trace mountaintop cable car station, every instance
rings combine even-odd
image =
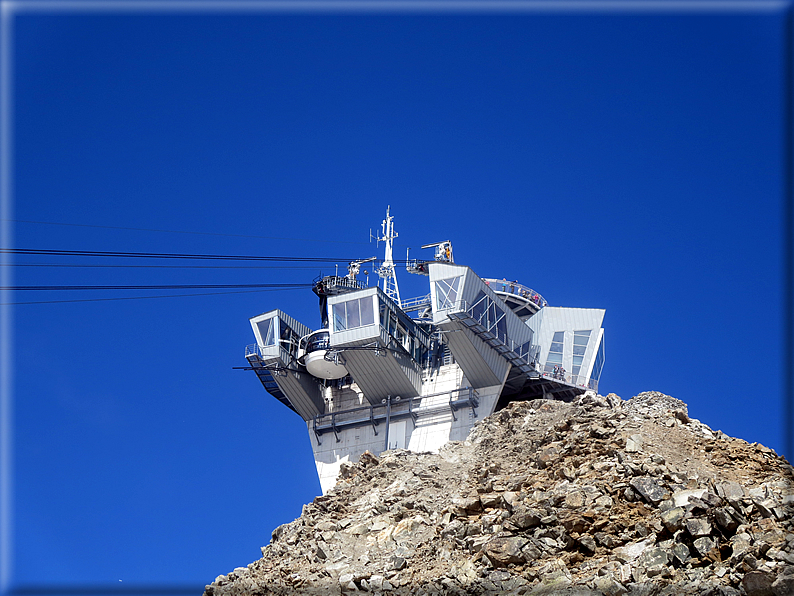
[[[246,348],[246,360],[269,393],[306,420],[323,494],[334,486],[342,462],[355,461],[366,449],[376,454],[396,447],[417,451],[436,451],[449,440],[464,440],[475,423],[512,401],[542,398],[569,400],[589,389],[597,390],[604,361],[603,309],[550,307],[539,293],[517,282],[482,278],[469,268],[454,262],[450,241],[423,246],[436,249],[434,260],[408,262],[408,271],[429,278],[429,294],[401,301],[392,252],[396,232],[388,209],[379,240],[385,242],[385,258],[377,269],[381,284],[370,287],[357,279],[362,264],[371,260],[351,262],[347,276],[328,276],[318,280],[313,289],[321,301],[321,328],[313,330],[278,309],[250,318],[257,342]]]

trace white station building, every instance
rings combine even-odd
[[[257,343],[246,347],[246,360],[268,392],[305,420],[323,494],[334,486],[342,463],[355,461],[367,450],[377,454],[389,449],[401,448],[416,451],[436,451],[449,440],[464,440],[475,423],[512,401],[542,398],[570,400],[589,389],[597,390],[604,361],[603,309],[550,307],[539,293],[517,282],[482,278],[466,266],[454,263],[449,241],[422,247],[435,249],[435,260],[409,262],[408,271],[428,277],[429,294],[401,302],[392,258],[393,220],[388,211],[379,240],[386,242],[386,258],[377,269],[383,284],[370,287],[356,278],[362,263],[373,260],[351,262],[348,275],[318,278],[313,289],[320,299],[322,326],[315,331],[278,309],[250,318]]]

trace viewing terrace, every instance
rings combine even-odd
[[[481,278],[520,319],[525,321],[541,309],[542,307],[547,306],[547,301],[536,291],[516,281],[512,281],[487,278]]]

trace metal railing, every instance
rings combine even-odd
[[[247,358],[252,355],[261,356],[261,353],[258,344],[254,343],[255,344],[250,344],[246,346],[245,351],[245,357]]]
[[[424,306],[429,306],[431,301],[431,294],[426,295],[401,301],[401,309],[405,312],[409,312],[413,310],[417,310]]]
[[[525,285],[521,284],[516,281],[511,281],[487,278],[482,278],[485,283],[494,291],[522,297],[540,306],[547,306],[547,301],[539,293]]]
[[[390,404],[384,403],[375,405],[361,406],[332,412],[315,416],[313,420],[313,429],[319,444],[321,435],[327,432],[334,432],[337,443],[341,440],[338,433],[343,429],[371,425],[376,436],[381,422],[406,418],[411,418],[415,424],[419,416],[446,410],[451,410],[453,420],[457,420],[455,413],[461,408],[470,407],[476,416],[476,409],[479,405],[476,392],[471,386],[450,391],[408,398],[390,398]],[[419,404],[424,400],[445,395],[449,396],[448,401],[423,407]]]
[[[567,373],[541,372],[542,377],[552,380],[558,380],[581,388],[598,390],[598,380],[594,379],[590,379],[585,375],[575,375]]]

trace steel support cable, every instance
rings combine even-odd
[[[50,222],[34,220],[14,219],[6,219],[4,218],[0,221],[5,221],[21,223],[92,228],[137,231],[200,235],[246,238],[280,240],[325,243],[352,244],[368,244],[364,242],[356,242],[336,240],[331,240],[324,238],[299,238],[266,236],[260,235],[231,234],[212,232],[205,232],[178,230],[156,229],[119,226],[98,225],[58,222]]]
[[[76,263],[0,263],[0,267],[4,266],[19,267],[62,268],[117,268],[176,269],[272,269],[299,270],[308,270],[317,269],[317,265],[187,265],[183,264],[173,265],[148,265],[114,264]]]
[[[305,257],[289,256],[224,255],[218,254],[166,253],[144,252],[102,251],[17,248],[0,248],[0,254],[8,254],[38,256],[78,256],[136,258],[181,259],[216,260],[233,260],[279,262],[334,263],[348,263],[358,260],[351,258]],[[395,259],[391,262],[396,266],[403,266],[414,261]],[[378,258],[375,263],[382,262]],[[431,264],[436,261],[426,261]]]
[[[30,286],[7,286],[3,289],[15,291],[50,291],[73,290],[165,290],[188,289],[248,289],[252,288],[263,289],[278,289],[311,288],[313,284],[300,283],[288,284],[175,284],[153,285],[52,285]]]
[[[211,296],[235,294],[252,293],[273,291],[277,288],[262,288],[264,289],[246,290],[236,290],[224,292],[187,293],[165,295],[131,296],[100,298],[69,299],[61,300],[50,300],[28,301],[0,303],[0,306],[13,305],[52,304],[63,303],[92,302],[108,301],[135,300],[163,298],[175,298],[203,296]],[[299,289],[297,288],[279,288],[282,290]]]
[[[355,259],[315,257],[265,256],[174,253],[123,252],[119,251],[93,251],[15,248],[0,248],[0,254],[31,255],[62,256],[81,256],[104,257],[175,259],[225,260],[261,261],[276,262],[282,261],[287,262],[322,262],[329,263],[348,262]]]

